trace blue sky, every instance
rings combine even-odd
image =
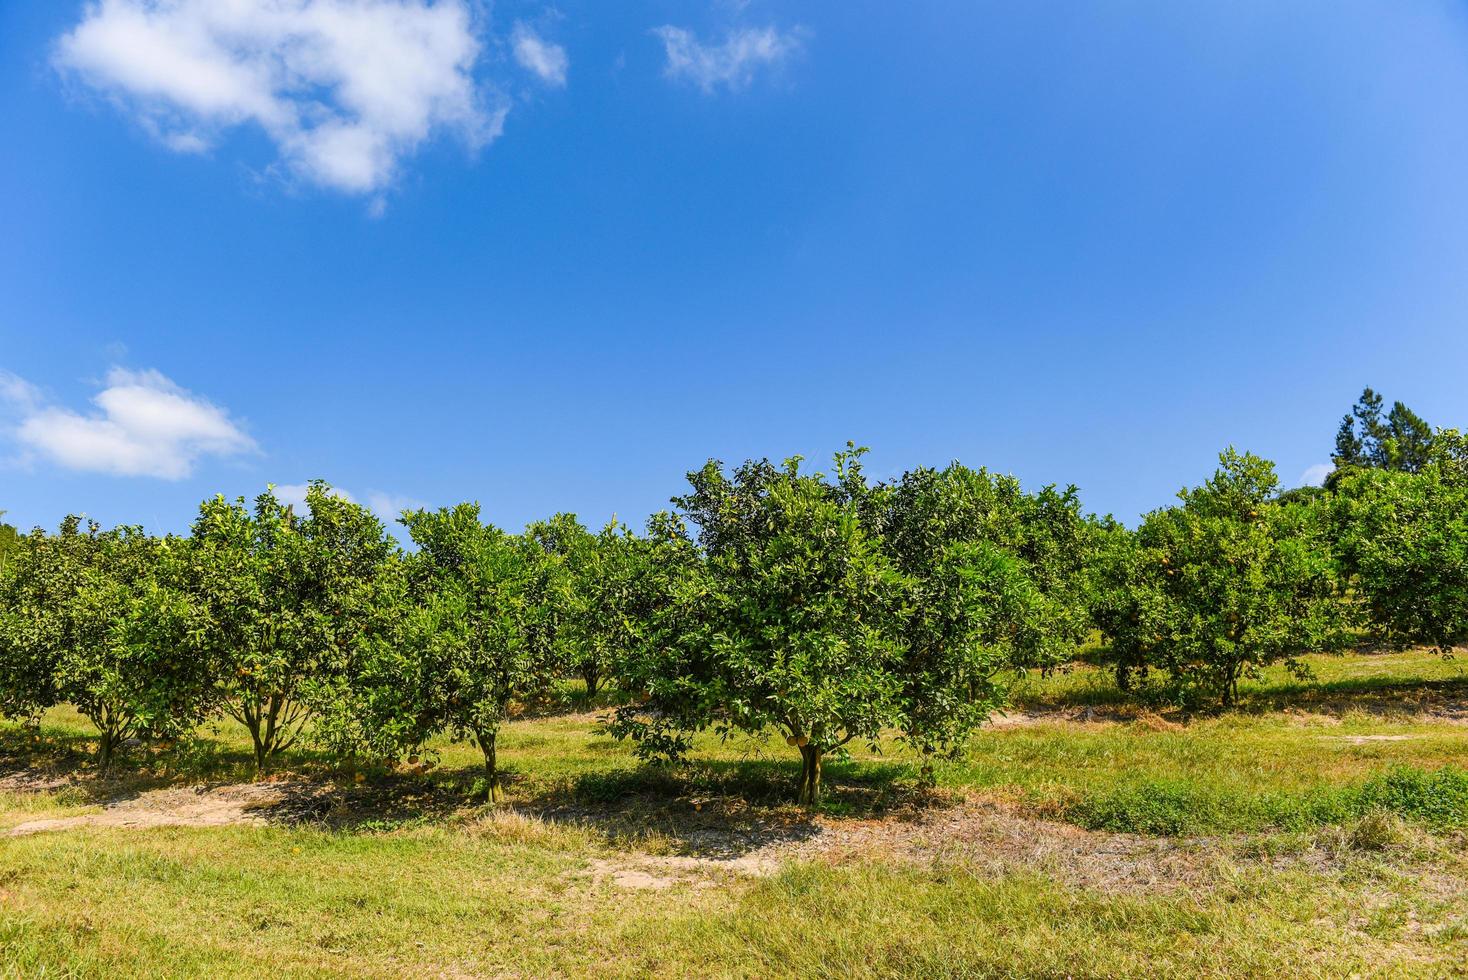
[[[512,527],[558,510],[641,523],[703,459],[802,454],[822,462],[849,438],[870,445],[877,475],[957,458],[1040,483],[1077,483],[1088,508],[1131,520],[1209,473],[1229,443],[1275,459],[1287,485],[1327,459],[1336,422],[1367,383],[1440,425],[1468,424],[1468,15],[1460,4],[1421,2],[828,2],[429,3],[425,0],[11,1],[0,16],[0,506],[16,524],[53,526],[69,510],[166,531],[185,528],[200,498],[325,478],[379,507],[479,499],[495,522]]]

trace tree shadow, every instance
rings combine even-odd
[[[1468,676],[1427,678],[1384,674],[1323,680],[1310,676],[1271,680],[1267,682],[1245,681],[1233,711],[1248,714],[1301,710],[1338,717],[1354,710],[1383,717],[1430,716],[1450,721],[1468,722]],[[1163,670],[1135,678],[1132,690],[1118,688],[1115,673],[1104,649],[1059,670],[1062,675],[1074,673],[1078,676],[1059,687],[1029,678],[1016,682],[1008,709],[1012,713],[1055,716],[1057,720],[1134,720],[1139,713],[1152,712],[1182,720],[1194,716],[1216,716],[1227,711],[1215,697],[1199,701],[1196,692],[1187,697]],[[1360,658],[1401,652],[1397,649],[1365,645],[1353,652]]]
[[[597,712],[610,712],[637,699],[634,694],[612,685],[603,687],[594,695],[588,695],[579,683],[563,690],[557,695],[518,705],[511,715],[517,720],[529,720],[553,718]]]
[[[335,833],[374,833],[443,823],[500,811],[590,832],[611,846],[627,848],[651,844],[684,855],[731,861],[770,844],[802,841],[820,834],[822,821],[911,816],[955,803],[954,796],[915,785],[910,767],[899,763],[834,761],[827,768],[827,791],[822,806],[813,811],[794,804],[799,764],[789,760],[706,761],[675,766],[641,765],[611,772],[588,773],[557,780],[537,780],[511,767],[501,768],[508,798],[497,807],[485,804],[482,773],[476,766],[425,773],[379,772],[359,783],[344,779],[340,773],[331,781],[305,781],[293,787],[278,803],[251,811],[273,823],[295,826],[310,824]]]
[[[202,795],[221,792],[236,798],[258,786],[261,800],[246,806],[249,815],[279,826],[315,826],[329,832],[368,833],[439,824],[486,812],[483,771],[477,766],[426,771],[335,757],[325,752],[294,750],[280,762],[279,772],[256,780],[251,752],[204,729],[189,739],[125,747],[106,774],[95,769],[96,736],[84,732],[0,726],[0,788],[65,792],[70,802],[108,806],[131,803],[152,792],[187,789]],[[945,805],[947,796],[917,786],[914,768],[906,762],[834,759],[825,763],[823,803],[814,811],[795,805],[800,762],[796,758],[702,760],[673,766],[646,764],[559,777],[501,767],[508,794],[507,809],[534,818],[587,830],[614,846],[650,843],[685,854],[732,859],[777,841],[799,841],[820,833],[820,820],[875,819]]]
[[[918,786],[911,767],[903,763],[837,760],[824,766],[824,800],[813,810],[795,804],[800,766],[796,760],[751,759],[688,762],[674,766],[649,764],[621,770],[581,774],[566,780],[528,788],[523,808],[544,819],[589,829],[611,843],[625,846],[655,839],[681,854],[729,859],[775,842],[805,840],[820,833],[822,819],[877,819],[926,810],[951,803],[950,796]]]
[[[1263,689],[1246,690],[1241,697],[1240,710],[1257,714],[1289,710],[1306,710],[1312,713],[1337,716],[1356,711],[1384,717],[1427,716],[1447,721],[1468,722],[1468,678],[1423,679],[1406,681],[1388,676],[1347,678],[1321,682],[1304,680]]]

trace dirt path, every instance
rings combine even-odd
[[[93,827],[141,829],[172,826],[211,827],[239,824],[264,824],[269,812],[295,801],[301,793],[301,787],[284,783],[249,783],[209,787],[187,787],[156,790],[109,802],[97,811],[73,816],[37,819],[22,823],[4,832],[3,837],[18,837],[38,833]]]
[[[684,854],[662,855],[626,850],[591,860],[588,872],[594,880],[608,880],[617,887],[655,889],[731,876],[770,875],[789,859],[845,861],[875,857],[914,862],[956,861],[994,868],[1062,868],[1068,878],[1095,885],[1161,880],[1186,881],[1188,864],[1195,859],[1197,847],[1166,839],[1092,833],[1070,825],[1035,819],[1008,805],[970,799],[950,806],[880,819],[815,817],[794,827],[729,831],[702,828],[681,839]],[[159,789],[113,800],[94,812],[26,821],[3,832],[8,837],[91,828],[215,827],[301,821],[325,814],[332,804],[327,789],[304,782],[283,781]],[[541,821],[545,818],[530,811],[506,811],[515,820]],[[595,817],[576,821],[595,829]]]
[[[962,796],[951,802],[874,820],[827,817],[731,830],[712,828],[695,829],[679,839],[680,854],[658,854],[635,849],[598,848],[566,876],[590,886],[626,890],[708,889],[774,874],[789,860],[843,864],[875,860],[929,867],[955,867],[982,874],[1041,873],[1070,885],[1108,893],[1172,893],[1209,888],[1246,865],[1326,872],[1341,861],[1328,842],[1284,856],[1244,855],[1233,837],[1181,839],[1092,832],[1069,824],[1039,819],[1008,803]],[[324,818],[336,799],[327,787],[299,779],[274,782],[159,789],[112,801],[94,812],[27,821],[0,833],[1,838],[92,828],[214,827],[310,821]],[[560,819],[508,806],[486,819],[490,825],[507,820],[506,833],[523,834],[525,823],[551,825]],[[1463,887],[1463,881],[1448,875],[1437,890],[1447,893]],[[585,814],[573,822],[596,831],[599,819]]]
[[[873,859],[929,865],[952,864],[998,873],[1022,870],[1048,873],[1078,885],[1115,891],[1140,886],[1152,891],[1185,889],[1203,878],[1215,862],[1208,855],[1218,841],[1159,838],[1092,832],[1067,824],[1037,819],[1023,814],[1011,805],[974,799],[949,808],[926,811],[913,817],[864,820],[814,818],[809,833],[798,839],[781,836],[737,854],[652,855],[630,852],[592,861],[588,872],[593,879],[626,889],[665,889],[681,883],[706,888],[709,876],[764,876],[775,872],[788,860],[819,860],[838,864]]]

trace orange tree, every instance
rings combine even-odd
[[[624,670],[625,684],[643,697],[617,712],[612,732],[635,740],[646,758],[677,758],[688,750],[693,732],[710,727],[721,734],[776,732],[801,753],[798,797],[805,805],[819,802],[824,761],[856,740],[877,747],[883,732],[895,729],[924,754],[923,777],[932,780],[931,756],[956,749],[1004,698],[997,672],[1052,662],[1085,621],[1084,589],[1072,579],[1064,536],[1050,528],[1081,525],[1072,493],[1025,496],[1014,482],[961,468],[915,471],[894,484],[868,484],[861,467],[864,451],[848,444],[831,475],[803,472],[797,457],[778,467],[767,460],[749,461],[728,475],[716,460],[690,475],[691,492],[674,500],[678,512],[651,521],[650,534],[666,561],[647,581],[656,585],[637,645]]]
[[[1098,615],[1121,663],[1166,670],[1183,698],[1218,697],[1226,707],[1237,702],[1239,680],[1279,661],[1300,672],[1299,654],[1337,648],[1349,639],[1341,582],[1330,545],[1328,524],[1322,505],[1279,501],[1273,463],[1229,449],[1220,455],[1220,469],[1204,485],[1180,492],[1181,505],[1148,513],[1133,540],[1115,550],[1111,580]]]
[[[108,769],[118,746],[134,736],[167,737],[201,722],[211,702],[212,678],[196,644],[204,625],[204,613],[182,587],[186,542],[151,537],[135,526],[103,531],[94,523],[83,529],[79,517],[68,517],[55,536],[36,532],[22,539],[14,559],[0,579],[0,711],[12,715],[32,715],[55,703],[71,703],[99,731],[98,764]]]
[[[933,755],[955,750],[1004,700],[1004,672],[1052,665],[1067,658],[1088,629],[1084,567],[1090,539],[1073,490],[1061,493],[1049,486],[1037,494],[1025,494],[1013,478],[993,476],[955,463],[942,470],[917,468],[871,495],[879,521],[882,548],[908,580],[908,602],[898,625],[902,646],[900,670],[903,733],[924,757],[923,776],[931,782]]]
[[[377,755],[392,756],[414,751],[439,731],[476,743],[483,755],[489,799],[498,800],[502,793],[496,736],[514,708],[552,694],[562,668],[556,636],[569,599],[563,562],[535,533],[514,535],[482,522],[478,505],[465,503],[451,508],[407,513],[401,518],[418,550],[386,568],[373,592],[371,623],[345,695],[351,720],[339,728],[347,739]]]
[[[798,456],[778,467],[765,460],[748,462],[727,476],[716,460],[690,475],[691,492],[674,500],[681,515],[697,527],[702,561],[684,564],[671,584],[671,597],[653,637],[628,664],[628,684],[646,698],[619,711],[611,730],[636,740],[643,756],[676,757],[688,749],[691,732],[711,726],[720,733],[778,731],[802,756],[798,800],[812,805],[821,799],[823,760],[857,739],[872,743],[901,717],[901,684],[894,670],[902,654],[895,625],[902,609],[906,585],[860,517],[861,503],[842,486],[851,478],[859,453],[837,453],[837,481],[801,471]],[[686,533],[680,521],[663,521],[662,528],[675,537]]]
[[[1468,641],[1468,464],[1463,437],[1453,429],[1438,432],[1429,462],[1416,474],[1374,468],[1350,473],[1337,483],[1334,504],[1337,520],[1339,549],[1354,591],[1360,596],[1367,627],[1385,641],[1398,644],[1425,644],[1447,651]]]
[[[257,773],[304,736],[312,718],[331,711],[345,695],[346,667],[362,637],[366,603],[379,570],[395,549],[379,520],[366,509],[333,493],[319,480],[307,490],[307,514],[298,514],[268,490],[255,499],[253,508],[219,496],[202,504],[191,536],[190,587],[209,615],[204,647],[216,679],[217,697],[227,713],[250,732]]]

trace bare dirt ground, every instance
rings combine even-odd
[[[2,836],[17,837],[37,833],[96,827],[143,829],[168,826],[209,827],[239,824],[265,824],[291,813],[307,814],[321,798],[320,791],[303,784],[262,782],[213,786],[197,786],[160,789],[112,799],[93,812],[27,821],[10,828]],[[57,789],[67,784],[53,779],[30,780],[30,789]],[[13,775],[6,779],[0,789],[20,790],[27,781]]]
[[[876,818],[818,816],[746,821],[736,828],[722,827],[717,818],[682,829],[673,839],[677,853],[656,853],[637,847],[607,847],[569,875],[592,884],[627,890],[663,890],[677,887],[714,888],[735,879],[771,875],[789,860],[847,863],[876,860],[935,867],[958,867],[994,875],[1017,872],[1042,873],[1076,886],[1105,892],[1173,893],[1219,882],[1222,868],[1265,867],[1329,871],[1342,855],[1327,842],[1284,855],[1244,854],[1232,838],[1179,839],[1096,832],[1028,815],[1012,804],[971,795],[954,795],[925,805]],[[327,816],[353,806],[328,786],[298,778],[275,781],[156,789],[113,798],[91,812],[29,820],[0,833],[4,838],[97,828],[136,830],[164,827],[209,827],[336,822]],[[573,825],[595,830],[627,820],[625,814],[598,815],[584,811],[572,816],[507,806],[471,819],[484,832],[522,833],[527,826]],[[10,775],[0,790],[55,789],[51,778]],[[1450,891],[1463,885],[1455,878],[1443,886]]]
[[[1184,869],[1197,845],[1163,839],[1092,833],[1070,825],[1034,819],[1003,803],[957,796],[945,804],[870,820],[822,816],[747,822],[735,829],[720,828],[717,816],[676,835],[677,854],[653,854],[630,850],[592,862],[591,874],[627,888],[660,888],[712,874],[769,875],[788,859],[843,861],[875,857],[914,862],[960,861],[998,868],[1062,866],[1080,883],[1117,885],[1185,879]],[[329,788],[300,779],[267,782],[164,788],[113,798],[91,812],[30,820],[4,831],[6,837],[94,828],[210,827],[322,821],[337,803]],[[486,821],[492,831],[496,821],[542,822],[597,827],[599,817],[584,810],[571,817],[507,807]],[[12,774],[0,788],[55,789],[54,780],[39,777],[28,780]]]
[[[1303,699],[1297,703],[1270,708],[1292,716],[1302,724],[1336,724],[1349,713],[1360,712],[1380,718],[1427,724],[1468,725],[1468,696],[1459,689],[1445,691],[1431,689],[1378,693],[1367,696]],[[1076,725],[1137,724],[1156,731],[1181,731],[1190,719],[1187,712],[1174,708],[1158,711],[1131,705],[1017,709],[995,715],[985,726],[985,730],[1004,730],[1042,725]]]
[[[928,865],[960,865],[998,874],[1020,869],[1054,874],[1078,885],[1109,890],[1143,886],[1155,891],[1183,888],[1200,876],[1205,841],[1187,841],[1091,832],[1070,825],[1035,819],[1006,804],[979,799],[964,799],[952,806],[884,819],[812,818],[799,834],[784,828],[743,833],[738,841],[720,840],[715,833],[685,837],[689,855],[628,854],[591,862],[591,877],[628,889],[664,889],[680,883],[704,886],[709,875],[768,876],[789,860],[825,861],[838,864],[871,859]]]

